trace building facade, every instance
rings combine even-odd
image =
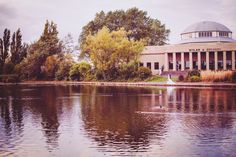
[[[225,26],[219,23],[208,21],[204,21],[192,25],[185,29],[181,34],[181,39],[179,43],[174,45],[154,46],[147,46],[141,55],[140,61],[140,65],[147,67],[151,69],[153,74],[159,74],[161,67],[165,71],[183,71],[196,69],[197,70],[235,70],[236,60],[236,41],[232,37],[232,32]]]

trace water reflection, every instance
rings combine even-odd
[[[103,156],[136,156],[140,155],[145,156],[158,156],[165,154],[164,156],[232,156],[236,146],[236,89],[230,89],[166,88],[108,87],[80,86],[28,86],[0,86],[0,156],[24,156],[28,154],[31,156],[61,156],[62,154],[72,156]]]
[[[158,142],[161,146],[161,140],[162,136],[166,131],[166,126],[168,119],[164,116],[154,117],[147,115],[138,114],[134,111],[138,111],[141,106],[140,101],[140,94],[149,93],[150,90],[140,89],[136,89],[124,88],[120,89],[109,87],[104,88],[104,87],[93,88],[89,87],[83,87],[82,90],[85,91],[87,95],[81,97],[81,104],[82,118],[84,122],[85,128],[91,137],[97,142],[99,147],[104,146],[109,147],[109,150],[104,151],[110,151],[121,150],[125,148],[130,151],[143,151],[149,148],[151,139],[155,138],[156,142]],[[110,96],[105,96],[110,93]]]

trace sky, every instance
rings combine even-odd
[[[233,33],[233,38],[236,39],[236,0],[82,0],[9,0],[0,0],[0,36],[2,36],[4,29],[7,28],[14,32],[18,28],[20,28],[22,32],[24,42],[32,42],[37,40],[42,32],[46,20],[52,20],[57,24],[60,38],[64,38],[69,33],[73,36],[74,42],[77,42],[83,26],[85,25],[94,18],[96,13],[102,10],[106,12],[113,10],[122,9],[126,10],[132,7],[136,7],[147,12],[150,17],[160,20],[167,28],[171,30],[168,43],[172,44],[177,43],[180,39],[180,34],[185,28],[194,23],[202,21],[213,21],[221,23],[227,26]]]

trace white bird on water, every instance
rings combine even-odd
[[[175,84],[175,82],[171,80],[169,73],[168,76],[167,84]]]

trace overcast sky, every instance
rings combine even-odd
[[[86,24],[93,19],[96,13],[102,10],[106,11],[121,9],[125,10],[132,7],[136,7],[145,11],[147,11],[150,17],[158,19],[163,23],[171,30],[169,38],[169,43],[175,43],[179,41],[181,32],[189,25],[200,21],[215,21],[223,24],[233,31],[233,36],[236,40],[236,0],[82,0],[10,0],[0,0],[0,35],[2,35],[4,28],[8,28],[14,32],[17,28],[21,28],[23,36],[23,40],[30,42],[37,40],[43,30],[43,27],[46,20],[53,20],[58,26],[59,34],[62,39],[66,34],[71,33],[73,36],[75,41],[77,41],[82,28]]]

